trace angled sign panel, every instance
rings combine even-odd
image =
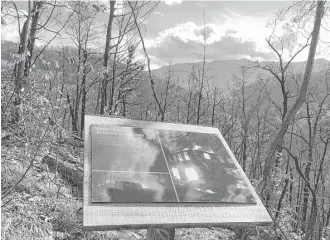
[[[125,119],[94,116],[86,116],[85,120],[84,205],[84,228],[88,230],[101,230],[121,228],[154,227],[167,225],[173,227],[204,226],[215,226],[223,224],[266,224],[271,222],[269,215],[245,174],[242,170],[218,129],[214,128],[180,124],[160,123],[147,122]],[[154,215],[162,214],[160,218]]]
[[[220,139],[216,134],[143,128],[103,126],[104,125],[91,125],[92,151],[92,202],[211,202],[256,203],[254,198],[247,184],[235,164],[234,160],[230,157]]]

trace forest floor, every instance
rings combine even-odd
[[[2,196],[1,223],[1,239],[15,240],[28,239],[109,239],[117,240],[145,239],[146,234],[146,230],[131,230],[92,232],[82,232],[82,199],[77,194],[77,188],[71,186],[65,179],[61,178],[59,173],[48,168],[46,164],[42,162],[43,157],[51,153],[60,155],[77,161],[81,163],[79,167],[82,167],[82,157],[83,149],[74,147],[67,144],[63,144],[55,148],[50,146],[40,149],[37,155],[32,162],[27,151],[28,146],[23,143],[20,138],[15,135],[7,135],[2,132],[2,137],[1,160],[2,164],[1,171]],[[236,235],[231,229],[224,228],[182,228],[176,230],[175,239],[179,240],[198,239],[221,239],[225,240],[234,239],[241,239],[240,234]],[[17,185],[17,183],[26,172],[24,177]],[[30,170],[26,171],[30,166]]]

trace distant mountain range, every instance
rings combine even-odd
[[[253,65],[249,60],[245,59],[241,59],[237,60],[220,60],[209,62],[207,62],[205,67],[206,71],[205,75],[210,85],[215,85],[221,87],[226,87],[230,85],[234,75],[241,77],[240,70],[242,66],[251,66]],[[192,72],[193,64],[198,68],[202,68],[202,62],[198,62],[196,63],[185,63],[175,64],[171,66],[176,77],[183,83],[182,87],[186,88],[187,86],[189,76]],[[315,59],[313,71],[314,73],[322,71],[326,65],[330,66],[330,61],[323,59]],[[264,77],[270,76],[270,73],[261,69],[254,69],[249,76],[249,82],[252,82],[258,79],[258,74],[259,76],[261,72]],[[306,62],[291,62],[292,70],[296,73],[303,73]],[[165,78],[168,71],[168,66],[161,67],[152,71],[154,75],[159,78]],[[271,64],[276,62],[260,62],[260,64]]]
[[[240,70],[242,66],[252,66],[253,64],[247,59],[239,59],[237,60],[219,60],[208,62],[206,62],[205,70],[205,77],[208,81],[209,85],[213,85],[225,88],[231,85],[232,83],[233,76],[241,77]],[[197,70],[202,68],[202,62],[195,63],[185,63],[175,64],[171,66],[175,76],[181,82],[180,86],[187,89],[189,76],[192,70],[194,64]],[[2,62],[11,61],[11,54],[17,53],[18,48],[18,44],[10,41],[1,41],[1,56]],[[269,72],[259,69],[254,68],[250,71],[249,78],[249,82],[251,83],[258,79],[258,78],[261,73],[264,78],[272,75]],[[48,61],[53,61],[55,60],[61,62],[62,60],[59,54],[52,48],[48,48],[43,54],[44,59]],[[316,59],[314,63],[313,74],[321,72],[327,65],[330,69],[330,61],[323,59]],[[165,78],[169,68],[168,66],[164,66],[158,69],[152,70],[152,72],[156,78],[156,87],[157,85],[157,80]],[[292,71],[296,73],[303,73],[306,62],[291,62]],[[67,56],[75,55],[75,48],[67,47],[65,54]],[[46,68],[40,59],[36,63],[36,69],[42,69],[46,70]],[[71,67],[68,61],[66,65],[67,71],[75,74],[76,68]],[[93,64],[94,69],[102,67],[101,61],[94,61]],[[144,82],[146,90],[150,88],[148,81]],[[276,62],[272,62],[260,62],[260,64],[276,64]],[[147,72],[142,73],[147,80],[149,78]],[[36,53],[41,49],[36,46]]]

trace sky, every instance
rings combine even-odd
[[[205,22],[206,48],[206,56],[208,61],[217,60],[252,58],[262,60],[275,60],[276,57],[267,44],[265,39],[271,35],[272,28],[267,27],[267,23],[269,23],[281,9],[286,8],[292,4],[292,2],[282,1],[194,1],[166,0],[159,3],[155,9],[144,23],[144,38],[148,54],[151,60],[151,65],[153,69],[158,68],[164,65],[189,62],[200,61],[203,50],[203,40],[204,20]],[[18,38],[17,31],[17,23],[12,23],[2,28],[1,39],[14,40]],[[319,50],[317,54],[318,58],[330,59],[330,53],[328,46],[320,44]],[[103,25],[106,25],[108,18],[108,13],[105,13],[96,19]],[[330,41],[330,31],[321,31],[321,39]],[[307,58],[308,51],[306,50],[297,57],[296,61],[305,61]],[[22,2],[17,4],[20,9],[26,8],[26,2]],[[60,41],[54,42],[54,44],[62,44],[66,41],[64,38]],[[143,58],[143,53],[141,48],[137,58]],[[289,52],[284,52],[284,56],[289,58]],[[102,43],[104,37],[98,38]],[[106,0],[103,4],[108,4]]]
[[[274,18],[278,11],[291,5],[293,2],[280,1],[179,1],[173,3],[169,2],[161,2],[154,13],[150,16],[146,25],[147,32],[146,33],[147,50],[153,61],[154,67],[170,63],[180,63],[196,61],[200,61],[203,50],[203,8],[206,27],[207,44],[206,47],[206,55],[209,61],[214,60],[239,59],[242,58],[256,58],[262,60],[274,60],[276,57],[267,44],[265,39],[270,36],[272,29],[266,27],[268,22]],[[329,51],[319,51],[318,57],[330,59]],[[307,58],[307,51],[305,51],[295,60],[304,62]],[[328,39],[330,42],[330,33],[322,34],[322,39]]]

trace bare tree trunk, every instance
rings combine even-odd
[[[82,93],[81,108],[81,117],[80,122],[81,120],[80,129],[80,137],[83,138],[84,125],[86,102],[86,94],[87,96],[86,86],[87,70],[86,66],[88,54],[86,49],[84,49],[84,53],[83,70],[82,84],[81,89]]]
[[[177,120],[175,121],[180,122],[180,102],[181,104],[180,98],[177,103]]]
[[[170,83],[171,75],[171,65],[169,65],[168,70],[168,77],[166,77],[165,84],[166,85],[165,90],[165,94],[163,107],[164,117],[164,122],[165,120],[165,116],[167,108],[168,102],[168,98],[170,85],[171,81]]]
[[[220,101],[217,102],[217,97],[220,95],[218,87],[214,87],[213,90],[213,95],[212,110],[211,125],[214,126],[215,122],[215,112],[217,105],[221,104],[220,103]]]
[[[246,124],[247,124],[245,121],[243,129],[243,138],[242,143],[243,141],[242,152],[242,168],[245,173],[246,169],[247,155],[247,140],[248,130]]]
[[[112,74],[111,85],[109,93],[109,103],[108,110],[109,114],[112,114],[116,112],[116,110],[115,110],[112,112],[114,96],[115,96],[115,81],[116,71],[117,63],[116,65],[117,58],[118,44],[116,48],[116,53],[114,55],[113,61]]]
[[[289,178],[286,178],[285,181],[284,186],[281,193],[277,206],[275,215],[275,219],[277,219],[278,218],[282,207],[282,203],[284,199],[285,195],[287,191],[287,187],[289,182]],[[286,170],[286,174],[288,173],[290,162],[289,164],[289,160],[288,158]]]
[[[202,74],[200,86],[198,100],[197,113],[197,117],[196,124],[199,125],[200,119],[200,112],[202,96],[204,85],[205,78],[205,74],[206,56],[206,36],[205,27],[205,23],[204,8],[203,11],[203,18],[204,22],[203,35],[203,41],[204,39],[203,48],[203,57]]]
[[[285,180],[284,186],[281,193],[277,206],[277,210],[275,215],[275,219],[277,219],[278,218],[282,207],[282,203],[286,194],[290,178],[287,177]],[[287,160],[287,164],[285,174],[286,176],[289,173],[290,169],[290,155],[289,155]],[[291,150],[293,137],[293,134],[291,134],[290,139],[289,150]],[[292,130],[293,132],[293,128],[292,126]]]
[[[116,2],[117,1],[110,1],[110,11],[108,23],[107,29],[106,42],[104,55],[104,59],[103,66],[106,67],[107,67],[109,54],[110,47],[110,43],[112,34],[112,25],[114,17],[114,10],[115,10],[114,6]]]
[[[294,179],[293,172],[293,168],[290,167],[290,175],[289,173],[290,180],[289,195],[289,203],[292,208],[293,193],[293,177]]]
[[[315,190],[315,189],[317,189],[316,185],[314,190],[311,184],[306,178],[304,174],[301,169],[301,167],[299,164],[299,162],[298,157],[294,156],[288,149],[286,149],[287,151],[294,160],[296,169],[299,175],[303,180],[306,185],[307,183],[307,186],[312,196],[312,206],[310,215],[306,229],[305,233],[304,240],[310,240],[314,230],[317,218],[317,211],[318,213],[317,204],[317,198]]]
[[[74,103],[71,102],[69,94],[67,94],[67,101],[69,106],[71,118],[72,130],[72,131],[74,135],[78,135],[78,131],[77,124],[74,111]]]
[[[155,89],[155,85],[153,77],[151,72],[150,63],[150,59],[148,55],[146,50],[144,40],[141,31],[139,27],[134,9],[130,1],[127,2],[130,7],[131,8],[134,19],[134,22],[139,34],[141,41],[144,53],[147,59],[147,64],[148,70],[151,86],[152,91],[154,99],[158,107],[159,112],[161,116],[161,122],[163,122],[165,118],[164,112],[156,94]]]
[[[330,226],[330,204],[328,210],[327,215],[326,222],[325,226]]]
[[[104,55],[104,60],[103,65],[106,71],[107,71],[108,63],[109,53],[111,40],[112,34],[112,25],[114,17],[115,5],[116,1],[110,1],[110,12],[107,29],[106,41]],[[107,72],[104,75],[104,77],[101,84],[100,101],[100,109],[99,113],[102,114],[104,114],[104,110],[106,101],[106,86],[107,86],[106,82],[107,82],[109,77],[109,73]]]
[[[312,195],[313,195],[312,205],[310,215],[306,229],[304,240],[310,240],[313,234],[313,233],[315,226],[317,218],[317,199],[315,194],[313,191]]]
[[[25,65],[25,67],[24,74],[26,78],[29,74],[29,70],[31,66],[31,61],[33,53],[36,36],[37,26],[40,17],[40,13],[41,7],[42,7],[44,2],[40,1],[36,2],[35,0],[33,3],[33,7],[32,11],[33,15],[32,17],[31,28],[29,35],[29,40],[27,44],[27,48],[29,52],[29,55],[26,60]]]
[[[269,146],[266,157],[265,162],[263,181],[259,184],[263,185],[263,190],[265,190],[268,181],[271,177],[271,172],[275,162],[274,154],[276,150],[277,146],[282,140],[286,132],[289,125],[302,105],[306,96],[307,89],[311,76],[313,68],[314,61],[316,49],[318,41],[321,23],[321,20],[323,16],[324,6],[324,1],[317,1],[316,11],[314,25],[312,33],[312,38],[309,50],[308,58],[306,64],[305,71],[302,84],[301,85],[298,96],[296,100],[286,113],[280,128],[276,135]]]
[[[192,91],[189,92],[189,97],[187,109],[186,123],[188,124],[190,119],[190,113],[191,105],[192,95]]]
[[[122,115],[124,117],[126,117],[126,94],[124,94],[122,98],[123,101],[122,106],[123,106]]]
[[[20,94],[23,86],[24,71],[25,65],[25,61],[23,60],[18,63],[18,64],[15,68],[15,76],[16,74],[14,85],[15,83],[14,92],[14,107],[15,105],[14,112],[14,121],[17,122],[19,121],[19,114],[18,110],[21,103],[21,98]],[[26,49],[27,47],[29,32],[29,28],[31,16],[31,1],[29,0],[28,3],[28,15],[26,20],[24,23],[22,31],[20,35],[20,42],[18,54],[25,54]]]
[[[308,182],[310,181],[310,174],[313,158],[313,150],[315,146],[315,142],[316,132],[319,116],[319,114],[317,115],[314,123],[312,128],[311,116],[309,104],[310,103],[306,102],[307,119],[308,125],[309,138],[308,145],[308,161],[307,161],[304,174],[305,174],[305,177]],[[305,231],[307,216],[308,207],[309,195],[309,190],[307,185],[305,182],[303,192],[304,190],[303,203],[303,216],[302,220],[303,224],[303,231]],[[322,106],[324,104],[321,104],[321,108]],[[319,180],[319,177],[316,179]],[[322,171],[321,168],[320,171]]]
[[[212,110],[211,125],[212,126],[214,126],[215,118],[215,96],[213,100]]]
[[[295,210],[296,214],[297,213],[295,217],[295,230],[296,230],[300,227],[299,223],[300,223],[301,201],[302,190],[301,189],[301,178],[299,175],[298,180],[298,184],[296,200],[295,207],[296,205]]]

